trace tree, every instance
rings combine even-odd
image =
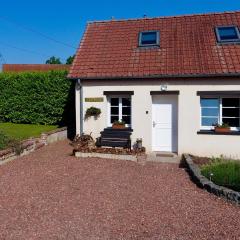
[[[50,57],[46,62],[46,64],[62,64],[61,60],[59,59],[61,58],[57,58],[54,56]]]
[[[72,64],[75,57],[75,55],[71,56],[69,56],[66,61],[66,64],[71,65]]]

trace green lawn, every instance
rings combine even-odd
[[[40,125],[24,124],[5,123],[0,123],[0,131],[1,131],[8,136],[12,138],[19,139],[26,139],[32,137],[36,137],[40,136],[41,133],[50,131],[55,129],[59,126]]]

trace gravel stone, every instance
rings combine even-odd
[[[72,149],[67,141],[63,141],[46,146],[26,156],[21,157],[0,167],[0,239],[26,240],[31,239],[67,239],[72,240],[81,239],[85,240],[110,239],[118,240],[122,239],[187,240],[192,239],[203,240],[207,239],[228,240],[240,239],[240,207],[230,203],[197,187],[189,178],[188,174],[176,164],[158,163],[147,162],[143,165],[134,162],[91,158],[76,158],[71,155]]]

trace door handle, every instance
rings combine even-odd
[[[156,125],[156,122],[154,120],[153,122],[153,127],[157,126]]]

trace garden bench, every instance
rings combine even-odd
[[[103,146],[112,147],[118,147],[127,148],[131,149],[131,139],[132,129],[128,128],[120,129],[106,128],[100,133],[101,135],[98,139],[97,137],[96,146],[99,147]]]

